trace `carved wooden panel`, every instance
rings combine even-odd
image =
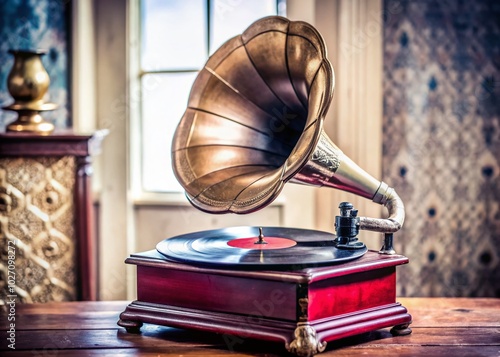
[[[75,300],[77,296],[77,265],[76,248],[77,244],[74,225],[75,212],[74,197],[76,162],[74,155],[60,157],[30,157],[18,158],[12,157],[0,158],[0,245],[1,249],[0,270],[0,291],[7,291],[7,240],[16,241],[15,270],[15,294],[21,302],[41,302]]]
[[[94,231],[94,216],[91,191],[91,156],[99,153],[102,140],[107,134],[107,129],[90,134],[78,134],[71,131],[59,131],[47,136],[30,133],[0,133],[0,306],[5,305],[7,295],[14,293],[21,302],[38,302],[60,300],[97,300],[97,255]],[[9,245],[16,243],[15,252]],[[15,272],[15,285],[12,279],[14,274],[6,272]]]

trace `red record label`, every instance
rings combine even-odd
[[[289,248],[294,246],[298,243],[292,239],[277,237],[267,237],[268,236],[264,237],[264,243],[259,243],[259,237],[239,238],[227,241],[227,244],[232,247],[246,249],[264,250],[273,249],[280,249]]]

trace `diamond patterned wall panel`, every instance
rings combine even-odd
[[[407,217],[402,232],[396,236],[396,250],[410,258],[410,264],[399,270],[398,293],[404,296],[500,296],[500,58],[500,2],[487,0],[469,1],[406,0],[402,1],[386,0],[384,4],[384,103],[383,178],[396,189],[406,204]]]

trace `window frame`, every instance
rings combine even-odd
[[[197,73],[202,69],[186,68],[188,69],[158,69],[146,70],[141,67],[142,15],[142,4],[143,0],[130,0],[130,14],[131,22],[129,27],[130,47],[130,135],[131,152],[130,156],[131,174],[131,188],[134,205],[168,205],[179,206],[190,205],[185,196],[183,191],[152,191],[144,189],[144,179],[143,144],[142,140],[143,132],[143,105],[142,81],[144,76],[156,74]],[[215,15],[212,10],[211,3],[215,0],[205,0],[207,8],[206,17],[206,39],[205,37],[207,51],[206,56],[206,62],[210,55],[211,20]],[[276,13],[280,16],[286,16],[286,0],[274,0],[276,3]],[[283,198],[278,198],[275,203],[280,204],[283,202]]]

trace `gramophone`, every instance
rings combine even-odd
[[[351,203],[341,202],[335,221],[336,234],[306,229],[275,227],[232,227],[186,234],[161,241],[154,250],[131,255],[125,262],[137,266],[137,300],[132,302],[121,315],[118,324],[131,332],[138,332],[143,322],[222,333],[230,346],[245,337],[282,342],[290,352],[303,356],[310,356],[323,351],[329,341],[390,326],[392,335],[409,335],[411,318],[406,308],[396,302],[396,266],[408,263],[408,258],[396,254],[393,248],[393,234],[401,228],[404,220],[404,205],[394,189],[369,175],[345,155],[323,132],[323,120],[333,97],[334,75],[321,34],[309,24],[274,16],[258,20],[240,35],[228,40],[209,59],[193,84],[187,108],[175,132],[172,148],[173,169],[189,200],[198,209],[213,214],[229,213],[246,214],[263,208],[277,197],[286,182],[332,187],[362,196],[386,207],[389,215],[386,219],[361,217]],[[382,232],[384,240],[381,251],[370,251],[358,238],[359,229]]]

